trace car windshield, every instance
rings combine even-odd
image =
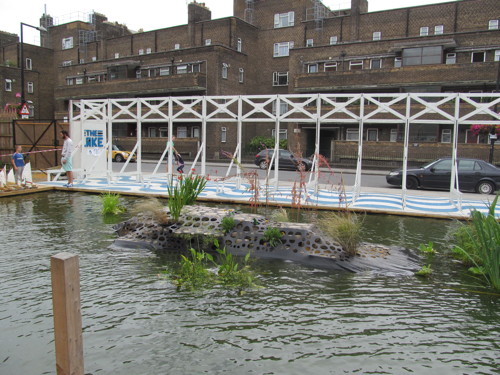
[[[113,145],[113,150],[116,151],[123,151],[123,148],[122,147],[117,145]]]

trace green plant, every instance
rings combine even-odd
[[[329,213],[319,220],[320,229],[340,244],[344,251],[351,256],[355,255],[361,239],[361,232],[363,221],[360,216],[352,212],[347,211],[340,213]]]
[[[273,227],[268,227],[264,232],[263,237],[264,241],[269,243],[270,247],[275,247],[281,244],[283,244],[282,243],[281,239],[283,235],[279,228]]]
[[[489,208],[488,212],[485,216],[480,212],[476,210],[472,211],[471,218],[475,233],[468,229],[469,236],[474,247],[474,253],[479,258],[479,262],[463,248],[457,246],[456,251],[461,252],[463,256],[467,257],[478,270],[482,270],[481,276],[486,283],[496,289],[500,290],[500,225],[496,219],[495,215],[495,211],[499,196],[497,195]]]
[[[141,214],[143,215],[150,216],[152,219],[161,224],[169,224],[169,218],[164,206],[159,199],[155,198],[147,198],[136,203],[130,211],[132,215],[137,215]]]
[[[220,249],[218,241],[213,241],[219,256],[219,261],[218,274],[220,283],[228,287],[235,287],[241,289],[256,287],[255,276],[248,263],[250,258],[250,252],[246,255],[242,266],[237,262],[232,254],[227,252],[226,248]]]
[[[430,265],[426,266],[424,265],[419,271],[415,272],[415,275],[419,276],[426,277],[430,276],[432,274],[432,270]]]
[[[118,214],[123,212],[126,210],[124,206],[120,204],[120,195],[114,193],[108,192],[106,193],[102,193],[100,196],[101,201],[103,206],[102,209],[102,213],[105,214]]]
[[[230,215],[223,217],[223,219],[221,221],[221,225],[224,233],[228,233],[229,232],[235,227],[236,223],[234,217]]]
[[[436,252],[433,246],[433,242],[428,242],[428,244],[420,244],[419,249],[422,252],[428,254],[435,254]]]
[[[453,247],[451,251],[454,258],[462,262],[465,266],[471,267],[475,264],[481,264],[481,260],[477,253],[477,247],[474,245],[478,242],[476,230],[474,226],[470,222],[464,225],[462,223],[456,230],[453,234],[454,242],[456,246]]]
[[[257,152],[264,149],[268,148],[270,149],[274,149],[275,145],[275,138],[273,137],[256,136],[251,139],[248,145],[248,147],[249,151],[253,152]],[[282,149],[287,149],[287,140],[284,139],[279,141],[279,147]]]
[[[278,222],[288,222],[290,221],[289,217],[288,212],[287,210],[281,207],[273,212],[271,216],[271,219]]]
[[[180,176],[177,184],[174,187],[173,181],[171,181],[167,188],[169,196],[168,205],[170,213],[174,221],[178,221],[183,207],[186,205],[190,205],[194,203],[198,196],[203,190],[207,181],[203,176]]]
[[[193,290],[207,287],[215,283],[215,275],[206,268],[207,263],[213,263],[213,257],[209,254],[202,251],[197,251],[192,248],[188,250],[190,251],[189,258],[181,254],[181,264],[179,270],[173,275],[171,277],[173,281],[179,290],[183,288],[189,290]]]

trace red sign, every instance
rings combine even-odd
[[[27,116],[31,115],[30,114],[30,112],[26,103],[24,103],[20,111],[20,115]]]

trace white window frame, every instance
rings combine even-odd
[[[71,66],[72,64],[72,60],[65,60],[67,61],[63,61],[62,64],[63,67]]]
[[[177,127],[176,136],[178,138],[188,138],[187,126],[179,126]]]
[[[273,57],[284,57],[289,56],[289,50],[293,48],[294,46],[294,42],[277,42],[279,43],[274,43],[274,48]]]
[[[379,31],[374,31],[372,35],[372,39],[373,41],[377,41],[381,40],[381,32]]]
[[[278,13],[274,15],[274,28],[280,28],[294,26],[294,11],[290,11],[292,12],[282,13]]]
[[[244,83],[244,70],[243,68],[239,68],[239,79],[238,77],[239,83]]]
[[[6,92],[11,92],[12,90],[12,79],[5,79],[5,83],[4,88]]]
[[[238,52],[242,52],[242,40],[241,38],[237,38],[237,48],[236,48]]]
[[[138,52],[139,55],[144,55],[144,49],[139,49]]]
[[[163,66],[165,67],[160,67],[159,70],[159,74],[157,75],[162,76],[166,76],[170,75],[170,66],[167,67]]]
[[[28,82],[27,83],[27,92],[29,93],[33,93],[34,91],[34,83],[30,81]]]
[[[159,137],[168,137],[168,127],[160,127],[159,130]]]
[[[199,139],[201,135],[201,131],[199,126],[193,126],[191,129],[191,138],[197,138]]]
[[[156,138],[157,136],[157,132],[158,128],[154,127],[149,127],[148,130],[148,137],[151,138]]]
[[[359,141],[359,128],[349,128],[347,129],[346,130],[346,141]]]
[[[446,56],[446,64],[455,64],[456,62],[456,53],[447,53]]]
[[[441,143],[451,143],[452,141],[452,129],[442,129],[441,132]]]
[[[179,43],[175,43],[174,46],[174,48],[175,50],[179,50],[180,48],[180,44]]]
[[[420,30],[419,35],[422,36],[428,36],[429,34],[429,27],[425,26],[426,27],[420,27]]]
[[[136,72],[136,78],[138,79],[142,78],[142,71],[141,69],[137,69]]]
[[[394,128],[390,130],[390,142],[397,142],[398,130],[399,129]]]
[[[382,59],[380,58],[376,58],[378,59],[371,59],[370,62],[370,69],[382,69]],[[378,68],[373,68],[373,61],[379,61],[380,63]]]
[[[394,67],[397,68],[401,68],[403,63],[403,61],[402,57],[395,57],[394,60]]]
[[[84,64],[85,63],[85,59],[84,58],[80,58],[79,60],[79,64]]]
[[[349,63],[349,70],[363,70],[364,66],[364,61],[362,60],[350,60]],[[352,69],[353,66],[361,66],[361,69]]]
[[[330,45],[333,45],[338,44],[338,36],[331,36],[330,39]]]
[[[228,79],[228,71],[229,65],[226,63],[222,63],[222,68],[221,75],[223,79]]]
[[[95,56],[93,56],[92,59],[93,62],[97,61],[97,57]]]
[[[75,84],[78,85],[82,85],[84,82],[83,77],[78,77],[76,78],[75,79]]]
[[[212,43],[212,39],[205,39],[205,43],[204,41],[205,46],[210,46]]]
[[[436,25],[434,28],[434,35],[440,35],[444,34],[444,25]]]
[[[289,73],[288,71],[286,72],[273,72],[273,86],[288,86],[289,82]],[[280,84],[280,78],[283,78],[281,77],[286,77],[286,84]]]
[[[378,129],[374,128],[371,128],[366,130],[366,140],[369,141],[378,142],[379,140],[379,136],[378,138],[379,133]],[[375,133],[375,140],[370,140],[370,133]]]
[[[314,39],[310,38],[312,39],[307,39],[306,42],[306,47],[313,47],[314,45]]]
[[[498,30],[499,28],[499,20],[497,19],[491,19],[493,20],[489,20],[488,25],[488,30]]]
[[[183,65],[178,65],[176,71],[177,74],[187,74],[188,72],[188,65],[186,64],[181,64]]]
[[[276,108],[276,101],[273,101],[272,104],[272,114],[275,115],[282,115],[288,112],[289,108],[288,110],[289,106],[288,103],[284,102],[280,102],[280,109],[279,113],[277,113]]]
[[[280,129],[279,132],[279,140],[287,140],[288,136],[287,131],[287,129]],[[272,131],[272,138],[276,138],[276,129],[273,128]],[[286,104],[285,102],[284,104]]]
[[[33,68],[32,59],[30,58],[26,58],[25,61],[25,69],[28,70],[32,70]]]
[[[71,49],[73,48],[73,37],[67,37],[62,39],[62,50]]]
[[[474,55],[477,54],[482,53],[483,55],[483,61],[478,61],[475,63],[484,62],[486,61],[486,52],[484,51],[475,51],[471,53],[471,63],[474,63]]]
[[[325,62],[324,65],[324,72],[337,71],[338,67],[338,63],[336,62]],[[329,68],[336,68],[334,69],[327,69]]]
[[[66,84],[69,85],[69,86],[74,84],[74,79],[72,78],[66,78]]]
[[[494,60],[495,62],[500,61],[500,48],[499,50],[495,50],[494,55]]]
[[[307,64],[307,73],[317,73],[319,72],[318,65],[317,63],[309,63],[311,64]]]
[[[114,58],[116,59],[120,58],[120,53],[116,52],[114,54]]]
[[[151,48],[147,48],[146,50],[146,54],[151,54],[152,53],[152,49]]]
[[[222,127],[220,128],[221,132],[221,143],[226,143],[227,141],[227,129],[226,127]]]

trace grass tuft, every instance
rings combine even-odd
[[[340,244],[344,251],[345,251],[351,256],[356,255],[356,252],[361,240],[361,231],[363,223],[363,218],[356,214],[351,212],[344,212],[340,213],[330,213],[318,221],[320,229]]]

